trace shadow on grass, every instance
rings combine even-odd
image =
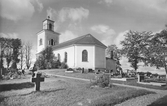
[[[149,105],[147,106],[167,106],[167,95],[157,100]]]
[[[15,90],[26,88],[29,88],[34,87],[34,84],[30,82],[26,82],[24,83],[18,83],[8,84],[4,84],[0,85],[0,92],[4,91]]]
[[[32,96],[39,95],[45,95],[49,93],[55,92],[63,90],[67,90],[64,88],[59,88],[61,89],[57,89],[51,90],[53,89],[41,91],[33,91],[29,93],[25,94],[21,94],[18,96],[23,96],[34,95]],[[7,98],[10,98],[6,96],[1,96],[0,94],[0,103],[3,101]],[[9,96],[11,97],[15,97],[15,95],[13,96]]]
[[[65,90],[67,89],[64,88],[59,88],[61,89],[57,89],[51,90],[53,89],[41,91],[33,91],[29,93],[25,94],[20,95],[22,96],[26,96],[32,94],[39,94],[37,93],[41,94],[45,94],[58,91]]]
[[[121,103],[129,99],[145,95],[150,94],[155,94],[155,92],[153,92],[145,90],[129,90],[127,91],[123,91],[112,94],[107,94],[97,98],[93,100],[92,100],[91,104],[87,105],[90,106],[115,106],[113,105]]]

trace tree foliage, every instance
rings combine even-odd
[[[61,66],[61,62],[57,59],[53,53],[52,47],[48,47],[40,53],[37,59],[36,63],[35,63],[39,70],[40,69],[44,69],[59,68]],[[63,66],[65,66],[64,64]]]
[[[4,52],[7,45],[7,39],[2,37],[0,37],[0,72],[2,70],[4,66],[3,65]]]
[[[28,41],[25,45],[25,62],[27,69],[29,69],[31,65],[32,61],[31,63],[31,54],[32,46]]]
[[[126,56],[127,57],[129,62],[131,63],[131,67],[133,67],[135,71],[136,70],[138,69],[138,63],[142,61],[145,61],[146,59],[143,54],[144,53],[146,52],[146,47],[147,49],[148,43],[146,42],[151,36],[151,32],[145,32],[129,31],[125,36],[125,40],[121,42],[121,43],[123,47],[121,51],[122,55]]]
[[[162,30],[161,32],[157,33],[150,39],[148,49],[147,47],[147,52],[145,54],[146,59],[147,57],[146,65],[150,64],[152,66],[156,66],[158,68],[162,67],[165,68],[165,69],[167,73],[167,63],[166,65],[167,61],[167,30]]]
[[[20,59],[18,57],[20,54],[21,43],[21,39],[12,39],[12,51],[13,49],[12,59],[13,63],[12,61],[12,66],[11,67],[15,69],[17,69],[17,63],[19,63]]]
[[[2,75],[2,72],[5,73],[4,70],[5,70],[4,68],[5,66],[3,65],[7,65],[6,66],[9,70],[9,67],[13,69],[13,70],[17,70],[17,64],[19,61],[18,56],[20,55],[21,39],[17,39],[7,38],[0,37],[0,75]],[[4,61],[6,61],[6,64],[4,64]]]

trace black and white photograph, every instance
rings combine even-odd
[[[0,0],[0,106],[167,106],[167,0]]]

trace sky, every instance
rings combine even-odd
[[[29,42],[33,45],[32,54],[32,58],[35,59],[37,37],[36,33],[42,30],[42,21],[46,19],[49,15],[55,22],[55,31],[61,34],[60,37],[60,43],[86,34],[91,34],[107,46],[112,44],[116,44],[121,49],[120,41],[124,40],[124,36],[129,30],[136,31],[147,31],[158,32],[165,28],[165,24],[167,24],[167,0],[0,0],[0,37],[16,38],[20,38],[25,42]],[[159,73],[161,74],[166,72],[163,70],[158,70],[154,68],[140,66],[139,71],[150,71],[154,73]],[[123,69],[129,68],[129,64],[126,58],[121,58],[121,62]]]

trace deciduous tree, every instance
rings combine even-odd
[[[12,39],[12,50],[13,48],[12,52],[13,50],[12,57],[12,66],[10,66],[14,69],[17,69],[17,63],[20,61],[18,57],[20,54],[21,43],[21,39]]]
[[[145,63],[147,64],[145,65],[156,66],[157,68],[161,68],[160,67],[165,69],[166,75],[166,80],[167,78],[167,29],[163,30],[161,32],[157,33],[150,39],[148,49],[147,47],[147,52],[145,52],[145,56],[147,59]]]
[[[29,42],[25,44],[25,49],[24,47],[25,51],[25,61],[27,69],[29,69],[31,65],[32,61],[31,60],[31,54],[32,46]]]
[[[57,61],[55,58],[54,54],[53,53],[52,47],[48,47],[39,54],[37,55],[39,55],[37,59],[36,64],[39,69],[47,69],[52,68],[56,68],[58,67],[54,65],[56,65],[56,61]]]
[[[145,61],[145,56],[144,58],[143,52],[146,52],[146,49],[145,48],[149,45],[146,42],[151,36],[152,33],[150,32],[145,32],[147,31],[141,32],[133,31],[129,31],[125,36],[125,40],[121,42],[121,43],[123,47],[121,51],[122,54],[127,57],[130,63],[131,63],[131,67],[133,67],[135,71],[138,69],[138,63],[142,61]]]

